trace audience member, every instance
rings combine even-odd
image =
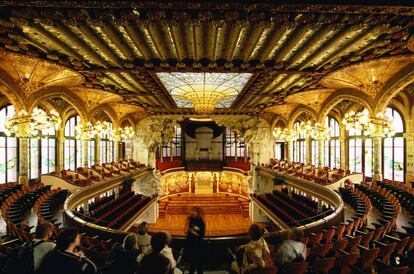
[[[181,274],[182,272],[181,270],[177,268],[177,263],[173,255],[172,249],[169,245],[171,244],[172,238],[170,234],[169,233],[165,233],[167,238],[167,243],[163,250],[162,249],[161,254],[168,258],[170,260],[173,270],[174,274]]]
[[[144,254],[148,254],[150,251],[151,236],[147,233],[148,231],[149,226],[147,222],[143,221],[145,222],[140,223],[138,227],[137,239],[137,243],[139,251]]]
[[[84,256],[83,252],[80,249],[80,236],[79,231],[75,228],[70,227],[65,229],[60,233],[56,243],[56,248],[45,257],[40,267],[39,272],[41,274],[90,274],[97,273],[97,268],[94,263]]]
[[[54,226],[48,222],[44,222],[39,224],[36,228],[35,234],[35,238],[33,241],[33,250],[34,270],[36,271],[38,270],[45,256],[55,248],[56,244],[50,241],[50,240],[53,235]]]
[[[258,268],[272,267],[273,265],[272,261],[270,257],[270,253],[269,248],[266,242],[262,236],[263,233],[261,228],[256,224],[252,224],[249,229],[250,242],[242,247],[245,250],[243,260],[243,266],[244,272],[248,272]]]
[[[300,230],[296,229],[294,230],[290,230],[285,233],[285,239],[281,245],[277,250],[275,256],[275,261],[277,266],[281,267],[287,263],[300,262],[306,260],[306,252],[307,252],[305,244],[301,242],[304,233]]]
[[[124,239],[122,246],[118,244],[114,245],[108,255],[103,272],[105,274],[132,274],[136,273],[138,265],[137,259],[139,252],[137,245],[137,239],[135,234],[132,233],[127,235]]]
[[[186,227],[187,239],[185,253],[185,257],[188,262],[190,266],[189,273],[194,274],[195,268],[197,268],[197,274],[203,274],[203,256],[204,258],[203,249],[203,239],[205,231],[205,223],[201,215],[201,212],[199,208],[194,208],[192,213],[190,217],[188,218]]]
[[[152,236],[151,240],[151,244],[152,252],[144,256],[139,266],[138,274],[172,274],[173,270],[171,261],[165,256],[160,252],[165,248],[167,244],[167,237],[166,233],[158,232]]]

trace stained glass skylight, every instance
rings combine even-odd
[[[195,108],[196,112],[203,114],[214,112],[214,108],[229,108],[232,104],[239,93],[245,86],[252,75],[251,73],[208,73],[202,72],[198,73],[178,72],[160,72],[156,74],[175,101],[178,107],[183,108]]]

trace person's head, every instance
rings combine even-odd
[[[191,216],[194,217],[201,218],[201,209],[197,207],[194,207],[192,211],[192,212]]]
[[[134,233],[130,233],[124,238],[123,245],[122,245],[125,250],[137,249],[137,238],[135,234]]]
[[[172,240],[171,234],[169,232],[165,232],[167,238],[167,242],[166,245],[169,246],[171,244]]]
[[[138,234],[143,235],[147,233],[148,229],[148,223],[144,221],[142,222],[138,225]]]
[[[301,242],[304,236],[303,230],[300,230],[296,228],[291,231],[290,239],[296,241]]]
[[[256,241],[260,239],[262,235],[262,230],[259,225],[255,224],[252,224],[249,229],[249,236],[251,240]]]
[[[66,251],[64,250],[72,251],[76,246],[80,246],[80,235],[78,229],[77,229],[73,227],[70,227],[65,229],[60,233],[56,243],[56,248],[61,251]]]
[[[167,244],[167,237],[166,233],[162,232],[157,232],[159,233],[154,234],[151,239],[151,245],[153,252],[158,253],[162,251]]]
[[[49,222],[43,222],[39,224],[38,224],[37,228],[36,226],[35,237],[36,239],[49,240],[53,235],[54,226]]]

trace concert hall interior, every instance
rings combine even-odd
[[[109,274],[108,256],[116,250],[126,252],[128,236],[136,242],[137,261],[129,274],[147,274],[145,264],[157,252],[156,239],[171,240],[156,258],[169,262],[171,273],[186,273],[193,267],[203,268],[206,273],[248,273],[255,274],[296,273],[414,273],[414,4],[401,1],[347,1],[329,0],[277,1],[167,0],[163,1],[101,0],[2,0],[0,8],[0,273],[23,244],[39,238],[35,229],[47,221],[54,226],[50,240],[59,243],[61,236],[74,227],[81,234],[80,244],[72,253],[76,258],[86,256],[99,273]],[[303,247],[304,256],[293,247],[285,247],[290,242]],[[290,259],[281,254],[290,248],[297,254]],[[58,254],[59,244],[45,258]],[[171,257],[161,255],[167,249]],[[249,251],[256,247],[254,257]]]

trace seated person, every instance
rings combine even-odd
[[[139,266],[138,274],[172,274],[173,270],[171,261],[165,256],[160,252],[165,248],[167,244],[167,238],[166,234],[162,232],[158,232],[152,236],[151,240],[151,244],[152,252],[144,256]]]
[[[103,274],[132,274],[136,273],[138,266],[137,258],[139,254],[136,235],[133,233],[129,233],[124,239],[122,246],[115,244],[108,255],[103,270]]]
[[[270,257],[270,253],[269,248],[266,242],[262,236],[263,232],[261,228],[256,224],[252,224],[249,229],[250,242],[240,248],[244,249],[243,265],[244,273],[248,273],[257,269],[270,267],[274,267]]]
[[[307,250],[305,244],[301,242],[303,235],[303,231],[295,229],[296,230],[290,230],[285,233],[285,238],[283,242],[277,250],[275,256],[275,261],[276,265],[280,267],[288,263],[300,262],[306,260],[306,254]]]
[[[69,227],[65,229],[60,233],[56,243],[56,248],[45,257],[41,265],[38,273],[41,274],[93,274],[97,273],[97,268],[95,264],[86,257],[80,249],[81,238],[79,232],[76,228]]]
[[[47,222],[39,223],[36,229],[35,234],[35,238],[33,241],[34,265],[34,269],[36,272],[39,268],[45,256],[55,248],[56,244],[50,241],[50,240],[53,235],[54,227],[51,223]]]

